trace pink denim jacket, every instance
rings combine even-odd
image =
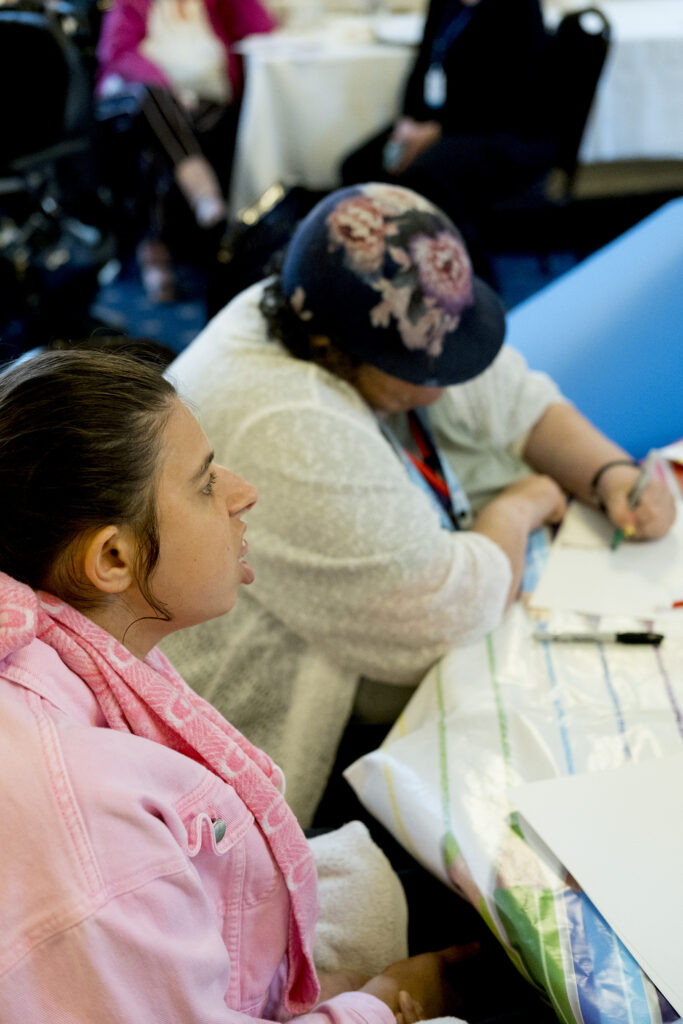
[[[288,894],[264,836],[233,788],[187,756],[142,737],[108,728],[92,692],[43,641],[35,640],[0,662],[0,748],[2,752],[2,842],[0,846],[0,1016],[4,1024],[49,1021],[77,1024],[236,1024],[246,1018],[286,1019],[281,1000],[287,967]],[[300,1019],[313,1023],[393,1024],[394,1016],[381,1001],[362,993],[347,993],[328,1001]]]

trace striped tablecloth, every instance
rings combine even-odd
[[[538,643],[531,635],[536,622],[520,602],[511,608],[502,625],[482,641],[451,652],[429,672],[381,748],[355,763],[345,774],[361,800],[410,852],[443,881],[460,891],[478,908],[524,974],[544,991],[561,1021],[571,1024],[661,1024],[678,1018],[566,870],[535,837],[525,835],[510,792],[520,783],[583,772],[592,772],[683,751],[683,612],[672,612],[654,625],[667,636],[661,647]],[[615,623],[566,613],[559,622],[556,612],[554,628],[611,626]],[[661,822],[664,842],[667,822]]]

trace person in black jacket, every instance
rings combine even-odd
[[[545,82],[547,41],[539,0],[431,0],[422,41],[405,92],[401,117],[346,158],[342,166],[342,180],[347,185],[369,180],[392,181],[411,188],[441,207],[462,227],[476,251],[476,223],[489,204],[514,193],[542,177],[552,165],[555,150]]]

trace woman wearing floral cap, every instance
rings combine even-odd
[[[250,517],[250,548],[258,580],[240,600],[226,628],[220,620],[166,641],[165,650],[190,682],[287,770],[289,802],[306,825],[315,811],[348,721],[391,723],[427,669],[451,647],[480,637],[495,627],[519,591],[530,533],[563,517],[567,493],[603,507],[616,526],[631,526],[638,538],[663,535],[673,520],[673,500],[662,484],[653,480],[636,511],[628,510],[626,497],[639,472],[628,455],[589,424],[544,374],[529,371],[521,355],[503,344],[505,317],[495,293],[474,275],[460,233],[441,211],[413,192],[396,186],[368,184],[339,190],[319,203],[293,233],[279,276],[253,286],[235,298],[169,368],[171,376],[194,401],[221,458],[257,484],[262,498]]]

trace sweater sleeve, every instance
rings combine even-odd
[[[250,513],[250,559],[258,576],[252,592],[259,602],[303,639],[352,671],[380,680],[411,684],[451,646],[483,635],[499,623],[510,581],[510,565],[503,551],[483,535],[445,531],[428,497],[415,485],[370,416],[349,415],[314,402],[287,406],[254,416],[231,439],[229,463],[268,495]]]
[[[395,1024],[395,1016],[386,1005],[374,997],[366,993],[356,992],[349,992],[337,996],[318,1006],[314,1012],[296,1020],[310,1021],[310,1024],[351,1024],[356,1021],[360,1024]]]
[[[448,431],[447,422],[453,423],[455,431],[466,432],[471,436],[485,439],[488,445],[508,450],[519,450],[524,438],[540,418],[549,405],[563,400],[558,387],[547,374],[529,369],[525,359],[517,350],[505,345],[489,368],[471,381],[448,389],[446,404],[438,403],[437,416],[443,430]],[[446,416],[440,415],[442,408]]]
[[[523,452],[528,434],[549,406],[565,400],[555,384],[545,373],[530,370],[521,354],[505,345],[492,365],[472,381],[449,388],[443,398],[429,409],[429,420],[441,453],[450,463],[468,494],[475,512],[505,487],[530,473],[530,469],[523,459]]]

